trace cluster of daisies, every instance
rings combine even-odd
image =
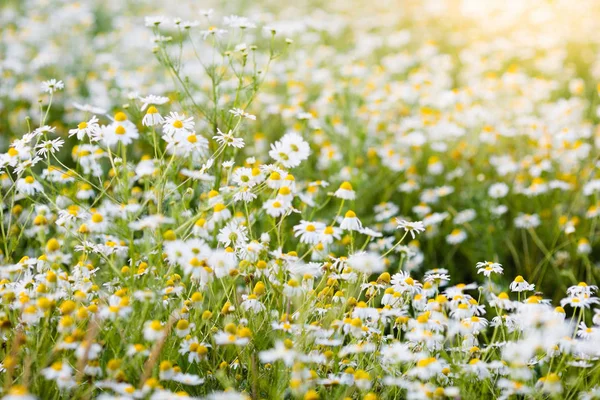
[[[176,9],[162,2],[25,0],[0,4],[0,65],[0,292],[0,398],[8,400],[45,398],[156,399],[315,399],[600,398],[600,306],[597,256],[600,180],[596,176],[600,143],[600,39],[595,35],[600,7],[595,0],[565,1],[524,0],[507,7],[501,2],[462,1],[412,2],[391,14],[388,3],[330,1],[321,8],[256,1],[240,11],[234,2],[214,2],[214,9],[198,9],[197,1],[180,1]]]

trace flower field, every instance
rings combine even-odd
[[[277,1],[3,0],[0,7],[0,399],[356,399],[600,399],[600,226],[600,67],[599,2],[595,0],[487,0]]]

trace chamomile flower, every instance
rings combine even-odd
[[[446,236],[446,242],[449,244],[453,245],[457,245],[463,242],[467,239],[467,235],[465,231],[461,229],[454,229],[450,234]]]
[[[321,231],[325,229],[325,224],[320,222],[311,222],[303,220],[293,228],[295,236],[300,238],[300,243],[315,244],[319,242],[320,236]]]
[[[46,81],[42,82],[41,87],[42,92],[46,93],[51,94],[57,91],[64,89],[64,85],[63,81],[54,79],[51,79]]]
[[[109,125],[102,127],[100,136],[105,145],[110,147],[120,143],[124,145],[129,145],[140,136],[135,125],[128,120],[126,115],[122,112],[118,112],[115,116],[115,121]]]
[[[139,100],[143,103],[141,108],[141,111],[145,111],[148,107],[149,106],[167,104],[165,103],[169,102],[169,98],[168,97],[152,95],[153,94],[143,97],[139,97]]]
[[[159,321],[155,320],[145,322],[143,332],[144,338],[148,341],[153,342],[162,339],[166,334],[164,325]]]
[[[510,287],[511,291],[515,292],[532,291],[534,290],[535,286],[534,284],[530,284],[526,281],[524,279],[521,275],[518,275],[510,285]]]
[[[142,124],[145,126],[149,126],[150,127],[163,124],[164,123],[164,119],[160,114],[155,106],[150,106],[147,110],[145,115],[142,120]]]
[[[501,264],[493,262],[485,261],[484,262],[480,262],[476,263],[477,273],[482,274],[484,274],[484,276],[488,277],[493,273],[501,274],[503,273],[503,269]]]
[[[353,189],[352,185],[348,182],[346,181],[342,183],[338,189],[334,194],[335,196],[344,200],[354,200],[356,197],[356,193]]]
[[[285,214],[289,211],[290,207],[287,203],[283,202],[278,199],[272,199],[267,201],[263,204],[263,208],[268,215],[275,218],[279,217]]]
[[[340,228],[344,230],[351,231],[358,231],[362,228],[362,224],[361,222],[356,215],[352,210],[350,210],[346,212],[344,217],[340,225]]]
[[[229,130],[227,134],[223,132],[217,127],[217,135],[213,136],[213,139],[217,141],[220,145],[224,145],[230,147],[238,148],[242,148],[245,146],[243,138],[235,137],[232,130]]]
[[[26,176],[28,177],[18,179],[16,183],[16,187],[17,191],[21,193],[26,195],[31,196],[35,194],[44,190],[42,184],[35,180],[33,176]]]
[[[76,135],[78,140],[83,140],[86,136],[91,141],[96,141],[101,132],[101,129],[98,123],[98,119],[95,115],[87,121],[83,121],[78,124],[76,128],[69,130],[69,137]]]
[[[413,239],[415,239],[416,235],[420,233],[425,231],[425,227],[422,221],[408,222],[410,221],[396,219],[397,229],[402,229],[406,232],[410,234]]]
[[[172,137],[177,134],[181,134],[187,137],[189,133],[194,131],[195,123],[193,117],[186,118],[185,115],[181,115],[176,112],[170,112],[170,114],[164,118],[163,126],[162,127],[165,134]]]

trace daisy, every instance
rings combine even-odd
[[[62,90],[64,87],[64,83],[60,80],[57,81],[56,79],[52,79],[42,82],[41,87],[42,92],[44,92],[50,94],[54,93],[55,91]]]
[[[590,296],[599,289],[598,288],[598,287],[594,285],[588,285],[584,282],[580,282],[578,285],[569,287],[567,290],[567,294],[571,296]]]
[[[133,140],[138,138],[139,136],[138,130],[134,124],[127,120],[127,116],[123,112],[118,112],[115,116],[115,120],[112,124],[103,127],[101,135],[104,142],[108,147],[121,143],[124,145],[128,145],[133,142]]]
[[[589,240],[585,238],[580,238],[577,244],[577,253],[582,255],[586,255],[591,253],[592,249]]]
[[[421,283],[413,279],[408,272],[402,271],[395,274],[391,277],[391,284],[393,288],[396,292],[403,293],[407,292],[413,294],[419,293],[423,286]]]
[[[238,148],[242,148],[245,146],[243,138],[238,138],[233,136],[233,131],[229,130],[227,134],[223,133],[218,127],[217,129],[217,135],[213,136],[213,140],[214,139],[221,145],[225,145],[231,147]]]
[[[600,299],[583,295],[579,296],[572,296],[562,299],[560,303],[562,307],[569,305],[574,308],[590,308],[591,305],[600,303]]]
[[[233,249],[229,247],[224,250],[214,250],[208,259],[207,265],[213,269],[217,278],[222,278],[229,275],[232,270],[236,268],[238,261]]]
[[[360,252],[351,255],[347,261],[347,265],[351,267],[355,271],[366,274],[379,273],[383,271],[385,267],[383,261],[379,255],[374,253],[368,252]]]
[[[142,120],[142,124],[145,126],[152,126],[159,125],[164,123],[164,119],[159,113],[156,107],[152,106],[150,106],[147,110],[145,115]]]
[[[446,236],[446,240],[448,244],[455,245],[459,244],[466,240],[467,236],[466,232],[461,229],[454,229],[450,234]]]
[[[97,212],[93,214],[92,214],[89,221],[86,224],[90,231],[95,232],[105,232],[109,226],[109,224],[105,219],[103,215]]]
[[[339,240],[343,231],[340,228],[332,226],[326,226],[320,233],[319,242],[320,242],[326,245],[333,243],[335,240]]]
[[[213,214],[211,220],[212,221],[216,223],[227,220],[231,218],[231,211],[222,203],[216,203],[213,209]]]
[[[18,179],[16,183],[16,188],[18,192],[29,196],[33,195],[38,192],[42,192],[44,187],[31,176],[26,176],[28,177]]]
[[[294,350],[294,344],[289,338],[284,341],[277,341],[274,348],[269,350],[259,352],[259,357],[262,363],[273,363],[279,360],[283,361],[283,362],[287,367],[291,367],[294,363],[295,360],[300,354]]]
[[[491,185],[488,190],[488,195],[492,198],[497,199],[505,197],[508,193],[509,191],[509,187],[505,183],[499,182],[501,183],[496,183]]]
[[[267,201],[263,204],[263,208],[268,215],[275,218],[279,217],[287,213],[290,207],[289,204],[283,202],[278,199],[272,199]]]
[[[238,247],[242,247],[246,245],[248,241],[248,237],[247,234],[248,230],[246,226],[241,225],[238,221],[233,220],[227,223],[227,225],[220,230],[217,239],[220,243],[227,247],[231,245]]]
[[[53,154],[59,151],[64,143],[63,139],[57,138],[56,139],[43,141],[36,146],[37,151],[36,155],[44,157],[48,154]]]
[[[408,221],[396,219],[397,224],[397,229],[402,229],[406,232],[410,233],[412,238],[415,239],[416,235],[420,233],[425,231],[425,227],[423,222],[421,221],[410,222]]]
[[[143,334],[145,339],[152,342],[156,341],[162,338],[165,334],[164,326],[161,322],[157,320],[149,321],[144,323]]]
[[[356,197],[356,193],[353,189],[352,185],[348,182],[346,181],[342,183],[338,189],[334,194],[337,198],[340,198],[344,200],[354,200]]]
[[[252,294],[248,295],[242,295],[243,300],[240,305],[244,310],[249,311],[256,313],[264,311],[266,309],[265,305],[260,302],[255,294]]]
[[[269,154],[272,158],[287,168],[293,168],[299,165],[303,161],[307,159],[310,153],[310,149],[309,145],[301,136],[294,132],[290,132],[283,136],[280,141],[275,142],[271,146],[271,150]]]
[[[77,126],[77,128],[71,129],[69,131],[69,137],[76,135],[78,140],[83,140],[83,138],[87,136],[90,140],[90,141],[94,141],[98,140],[98,136],[102,132],[98,123],[98,119],[95,115],[89,120],[80,122]]]
[[[347,211],[340,225],[340,228],[344,230],[353,231],[357,231],[361,229],[362,229],[362,225],[360,221],[352,210],[348,210],[350,211]]]
[[[188,321],[184,319],[180,319],[175,326],[174,329],[175,332],[178,337],[183,338],[189,335],[190,331],[194,329],[195,328],[195,324],[190,324],[189,321]]]
[[[534,228],[538,227],[541,223],[539,216],[536,214],[528,214],[520,213],[518,217],[514,221],[515,226],[518,228],[525,229]]]
[[[170,379],[172,380],[179,383],[186,385],[192,386],[196,386],[201,384],[204,383],[204,379],[203,379],[198,376],[194,374],[186,373],[177,373]]]
[[[514,292],[533,291],[535,287],[535,285],[534,284],[530,284],[524,280],[524,278],[520,275],[518,275],[510,285],[510,289]]]
[[[168,97],[152,95],[149,95],[145,97],[139,97],[139,100],[143,103],[140,111],[144,111],[150,105],[162,105],[170,101]]]
[[[287,283],[284,284],[283,294],[287,296],[288,297],[295,297],[300,295],[303,294],[304,289],[299,284],[298,280],[294,279],[290,279]]]
[[[256,120],[256,116],[247,113],[243,110],[238,108],[234,108],[234,109],[229,110],[229,113],[233,114],[234,116],[251,120]]]
[[[241,187],[246,187],[250,188],[256,185],[259,181],[254,177],[256,176],[251,168],[241,167],[243,168],[238,168],[233,171],[231,179],[237,185]],[[257,170],[260,176],[260,170]]]
[[[502,274],[503,270],[501,264],[493,262],[483,261],[485,262],[479,262],[476,264],[477,272],[481,274],[481,273],[485,275],[484,276],[488,277],[493,273],[495,273]]]
[[[325,224],[318,222],[311,222],[303,220],[298,225],[294,226],[293,230],[296,237],[300,237],[300,243],[314,244],[318,243],[320,238],[320,232],[325,228]]]
[[[238,333],[238,335],[222,331],[218,331],[214,336],[214,340],[217,345],[232,345],[243,346],[247,345],[250,341],[248,337],[240,337]]]
[[[167,136],[173,136],[178,133],[182,134],[187,137],[190,132],[194,130],[195,123],[193,117],[186,118],[185,115],[181,115],[176,112],[171,112],[168,116],[164,118],[163,126],[163,130]]]

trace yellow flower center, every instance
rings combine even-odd
[[[345,181],[340,185],[340,189],[348,190],[349,191],[353,190],[352,186],[349,182]]]
[[[127,117],[125,113],[121,112],[117,112],[115,115],[115,120],[121,122],[127,120]]]

